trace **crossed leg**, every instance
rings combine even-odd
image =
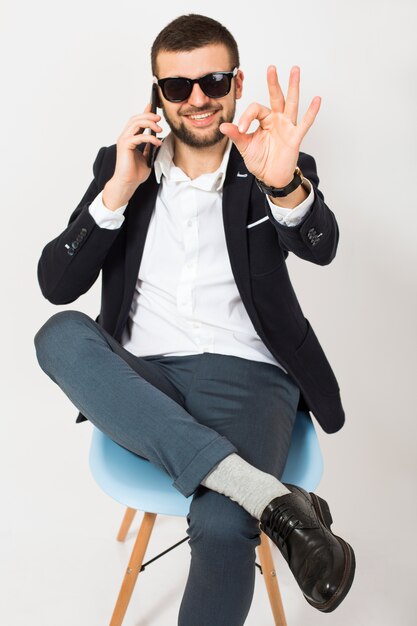
[[[259,542],[259,522],[239,505],[225,496],[200,485],[205,476],[225,457],[234,451],[258,468],[279,478],[284,467],[300,391],[283,371],[272,365],[226,355],[205,353],[189,357],[139,358],[128,352],[88,316],[76,311],[65,311],[51,317],[36,335],[35,342],[39,362],[42,368],[61,388],[80,411],[96,426],[122,446],[162,467],[173,478],[174,484],[184,495],[194,494],[188,518],[191,554],[191,565],[179,617],[179,626],[195,626],[197,614],[199,626],[239,626],[244,623],[253,598],[255,549]]]

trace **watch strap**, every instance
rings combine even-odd
[[[296,189],[302,184],[303,180],[303,176],[301,171],[298,165],[295,170],[293,180],[289,184],[284,187],[280,188],[269,186],[264,183],[256,178],[256,182],[261,192],[272,197],[284,197],[288,195]]]

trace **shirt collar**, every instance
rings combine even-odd
[[[169,181],[175,182],[187,181],[193,186],[200,189],[208,191],[218,191],[222,189],[226,173],[229,158],[232,145],[232,141],[229,139],[219,168],[215,172],[205,173],[192,180],[178,167],[173,163],[174,147],[173,134],[169,133],[163,142],[159,150],[154,164],[156,181],[160,183],[163,175]]]

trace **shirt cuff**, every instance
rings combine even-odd
[[[99,227],[111,230],[118,229],[123,223],[125,219],[123,214],[128,204],[126,204],[113,211],[107,208],[104,204],[102,198],[103,191],[101,191],[91,204],[88,209],[91,215]]]
[[[268,202],[273,216],[280,224],[291,227],[299,224],[310,209],[314,201],[314,191],[313,186],[308,179],[304,178],[304,180],[308,181],[310,185],[310,192],[307,198],[293,209],[289,209],[277,206],[270,200],[269,196],[266,196]]]

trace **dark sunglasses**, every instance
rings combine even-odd
[[[154,82],[160,86],[165,99],[171,102],[181,102],[188,99],[192,91],[194,84],[198,83],[201,89],[205,95],[211,98],[221,98],[227,95],[230,91],[232,78],[236,76],[238,68],[234,68],[231,72],[213,72],[196,79],[192,79],[183,77],[169,77],[161,79],[154,77]]]

